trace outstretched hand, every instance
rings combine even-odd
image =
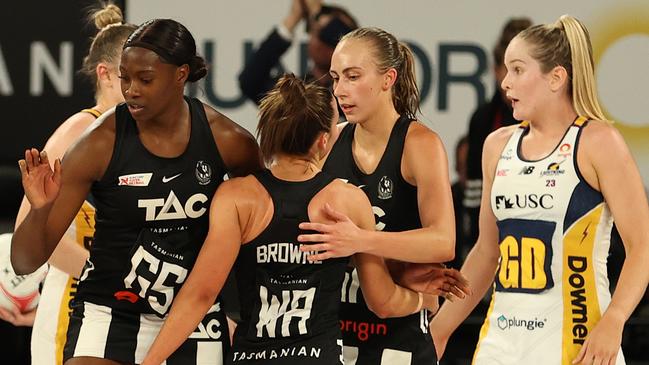
[[[25,158],[18,161],[21,173],[22,183],[26,196],[30,203],[33,209],[41,208],[53,202],[56,198],[59,192],[61,183],[61,163],[58,158],[54,163],[54,170],[52,170],[46,151],[39,152],[36,148],[25,150]]]
[[[298,241],[303,243],[320,242],[316,244],[305,244],[301,246],[300,250],[304,252],[319,252],[308,256],[309,261],[320,261],[331,258],[347,257],[361,251],[362,237],[364,231],[353,223],[349,217],[333,209],[329,204],[325,204],[324,211],[325,215],[335,223],[322,223],[304,222],[299,225],[299,229],[316,231],[320,233],[304,234],[298,236]]]
[[[432,295],[443,297],[449,301],[453,301],[457,299],[462,299],[471,294],[468,281],[458,270],[451,268],[447,268],[441,264],[428,264],[400,263],[401,269],[396,271],[393,264],[389,265],[394,278],[399,284],[412,290]]]

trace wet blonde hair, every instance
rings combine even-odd
[[[577,113],[590,119],[607,120],[598,100],[594,71],[594,65],[592,47],[588,31],[584,25],[577,19],[569,15],[562,15],[555,23],[538,25],[528,28],[517,35],[531,46],[531,56],[540,63],[542,72],[547,73],[557,66],[565,67],[571,81],[569,91],[571,95],[573,107]]]
[[[392,88],[392,99],[395,109],[400,115],[404,115],[415,120],[418,111],[420,111],[420,96],[418,87],[416,81],[415,72],[414,55],[408,46],[404,43],[399,41],[391,34],[381,29],[373,27],[365,27],[354,30],[342,37],[341,41],[349,39],[353,39],[366,40],[373,47],[373,57],[378,69],[381,73],[387,72],[390,68],[394,68],[397,72],[397,78]]]

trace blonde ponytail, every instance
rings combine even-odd
[[[88,54],[84,59],[80,72],[85,75],[92,81],[95,86],[95,91],[98,92],[99,86],[96,71],[97,65],[103,62],[118,66],[123,44],[131,33],[136,29],[136,26],[129,24],[124,24],[122,11],[115,5],[111,3],[107,3],[102,7],[89,12],[88,21],[94,23],[98,31],[92,41]]]
[[[540,63],[542,71],[546,73],[558,65],[565,68],[571,81],[569,90],[575,112],[582,116],[592,119],[607,120],[598,101],[592,49],[588,32],[584,25],[577,19],[569,15],[563,15],[553,24],[536,25],[521,32],[518,37],[526,41],[531,47],[531,56]]]
[[[607,120],[598,101],[597,90],[594,71],[593,53],[588,31],[582,23],[574,17],[568,15],[564,15],[559,18],[558,22],[564,30],[570,47],[573,74],[572,77],[572,91],[573,105],[577,113],[590,119]]]

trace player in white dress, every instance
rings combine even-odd
[[[620,348],[623,325],[644,293],[649,277],[645,266],[649,259],[649,209],[638,170],[620,134],[605,118],[597,101],[591,48],[586,28],[572,16],[562,16],[556,23],[531,27],[514,38],[504,55],[507,74],[502,85],[512,103],[515,118],[524,122],[517,126],[501,128],[490,135],[485,144],[483,156],[484,183],[479,238],[461,270],[471,283],[475,294],[463,301],[445,304],[430,324],[437,350],[442,353],[450,335],[470,312],[493,283],[494,293],[474,357],[473,364],[625,364]],[[606,271],[606,261],[613,216],[625,245],[626,258],[615,293],[611,299]]]
[[[33,327],[31,342],[31,354],[32,364],[39,365],[62,364],[70,311],[69,303],[75,294],[79,275],[87,257],[94,232],[95,209],[89,197],[83,204],[59,245],[49,260],[50,268],[44,283]],[[48,152],[51,161],[62,158],[65,152],[102,113],[124,100],[121,91],[118,69],[123,44],[136,27],[130,24],[123,24],[123,15],[117,6],[109,4],[97,10],[91,15],[98,30],[83,63],[82,71],[94,85],[96,105],[91,108],[82,110],[71,116],[57,128],[47,142],[44,150]],[[29,211],[29,202],[24,198],[16,220],[17,227]]]

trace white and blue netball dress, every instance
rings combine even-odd
[[[530,129],[526,121],[515,130],[503,151],[497,166],[490,199],[499,230],[500,264],[495,278],[494,293],[480,336],[473,363],[478,365],[493,364],[571,364],[591,331],[598,322],[611,301],[606,264],[613,218],[601,193],[590,186],[579,172],[576,158],[580,133],[587,124],[586,118],[579,117],[569,128],[553,152],[540,160],[530,161],[521,157],[521,142]],[[625,364],[621,350],[615,364]]]

